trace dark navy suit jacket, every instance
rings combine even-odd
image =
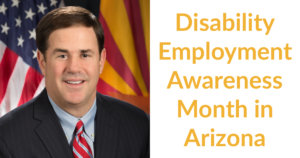
[[[68,143],[65,134],[53,109],[49,102],[46,90],[44,90],[38,97],[19,107],[0,118],[0,158],[72,158],[72,151],[71,147]],[[97,111],[95,119],[95,137],[94,148],[95,158],[149,158],[149,117],[141,110],[129,104],[107,96],[97,93]]]

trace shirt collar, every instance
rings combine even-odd
[[[85,133],[86,133],[88,137],[90,137],[93,142],[94,140],[94,121],[96,113],[97,106],[96,105],[96,98],[91,108],[83,117],[79,118],[73,116],[62,109],[56,104],[54,102],[50,97],[49,95],[48,97],[53,108],[58,117],[64,131],[66,135],[69,142],[70,142],[73,136],[73,133],[75,129],[76,125],[79,120],[82,120],[84,124]]]

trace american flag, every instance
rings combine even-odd
[[[44,87],[44,80],[41,74],[36,57],[37,48],[35,41],[36,37],[35,28],[40,19],[48,12],[58,7],[61,1],[57,0],[0,0],[0,117],[14,108],[23,104],[38,94]]]

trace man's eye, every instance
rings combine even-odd
[[[66,58],[68,56],[64,55],[60,55],[57,57],[62,58]]]
[[[84,53],[83,52],[82,57],[84,57],[85,58],[89,56],[88,54]]]

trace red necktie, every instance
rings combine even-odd
[[[83,123],[80,119],[76,125],[75,132],[76,134],[73,141],[73,154],[74,158],[91,158],[93,157],[91,149],[86,140],[83,136],[84,129],[83,127]]]

